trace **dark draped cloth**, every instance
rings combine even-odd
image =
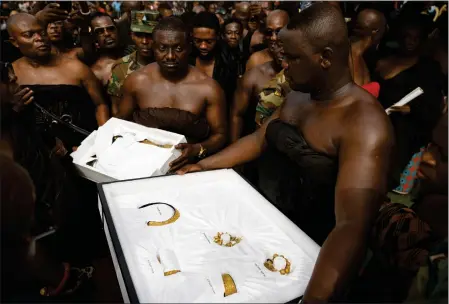
[[[380,92],[378,100],[380,101],[384,108],[390,107],[416,88],[421,87],[425,93],[408,103],[412,111],[409,114],[393,113],[390,116],[395,132],[396,146],[396,160],[393,164],[392,173],[392,178],[396,186],[400,184],[400,175],[411,159],[414,153],[418,152],[420,148],[427,145],[431,140],[431,134],[439,118],[442,114],[443,104],[443,93],[444,89],[443,78],[439,65],[433,60],[422,58],[417,64],[401,72],[393,78],[386,80],[376,74],[372,80],[377,81],[380,85]]]

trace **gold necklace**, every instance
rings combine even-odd
[[[147,222],[147,226],[161,226],[173,223],[174,222],[180,217],[180,212],[175,208],[171,205],[166,203],[158,202],[154,202],[156,203],[150,203],[139,207],[138,209],[141,209],[149,206],[156,205],[165,205],[170,207],[173,211],[173,216],[167,220],[158,222],[159,221],[149,221]]]

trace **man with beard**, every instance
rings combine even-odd
[[[288,23],[289,17],[287,12],[282,10],[275,10],[270,12],[267,18],[266,26],[265,31],[265,39],[268,45],[278,42],[278,35],[280,30]],[[249,70],[257,66],[270,61],[273,61],[274,59],[271,52],[270,53],[270,48],[252,54],[248,61],[246,66],[246,70]]]
[[[226,55],[219,42],[220,29],[219,22],[215,14],[207,12],[202,12],[195,16],[193,23],[193,28],[192,33],[194,50],[193,50],[190,64],[196,67],[210,77],[217,81],[226,94],[226,99],[228,107],[232,98],[238,76],[238,62],[232,61],[232,58]]]
[[[91,18],[91,28],[96,42],[97,54],[95,62],[90,66],[94,74],[100,81],[103,86],[106,86],[111,76],[112,65],[125,54],[123,48],[119,45],[117,28],[111,17],[106,14],[96,12]]]
[[[189,66],[188,61],[189,46],[187,28],[178,17],[166,17],[160,21],[153,32],[153,50],[156,63],[150,64],[131,74],[126,80],[122,88],[123,95],[119,105],[119,110],[116,116],[123,119],[133,119],[136,123],[185,135],[189,144],[180,144],[175,147],[182,150],[182,155],[170,164],[172,171],[205,155],[215,153],[223,147],[227,139],[226,128],[226,115],[224,94],[217,82],[195,67]]]
[[[137,50],[131,54],[122,58],[115,63],[112,69],[112,74],[108,84],[108,88],[107,91],[111,98],[112,106],[112,114],[115,115],[118,110],[118,104],[120,100],[120,89],[128,75],[142,67],[150,63],[154,62],[154,58],[152,48],[152,33],[154,28],[157,23],[157,19],[160,14],[156,11],[133,11],[132,13],[133,17],[131,27],[131,36],[136,46]],[[146,23],[139,24],[135,14],[141,14],[147,19]]]
[[[222,27],[222,50],[225,54],[224,55],[229,58],[229,62],[235,64],[238,78],[242,77],[245,69],[245,60],[241,51],[239,47],[239,43],[241,39],[243,31],[243,27],[240,21],[234,18],[225,21]]]
[[[386,30],[387,25],[385,16],[379,11],[372,9],[365,9],[358,14],[355,27],[353,30],[353,34],[350,38],[351,44],[351,49],[349,63],[353,77],[355,83],[361,86],[370,82],[371,81],[370,72],[364,58],[365,53],[372,47],[377,47],[381,40]]]
[[[386,193],[389,159],[394,143],[392,127],[384,110],[373,96],[353,83],[348,63],[349,47],[345,21],[340,11],[331,5],[324,3],[317,3],[297,14],[280,33],[285,59],[285,72],[289,85],[295,92],[290,93],[280,109],[255,132],[241,139],[224,150],[193,165],[189,165],[178,171],[182,173],[219,168],[229,168],[256,159],[266,150],[270,150],[277,155],[277,168],[282,174],[279,181],[282,191],[274,202],[281,211],[288,216],[309,236],[322,246],[314,270],[303,297],[303,303],[311,303],[344,300],[344,295],[362,265],[372,226]]]

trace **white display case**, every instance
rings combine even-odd
[[[308,283],[319,252],[320,247],[259,193],[244,179],[232,169],[187,174],[183,176],[173,175],[98,184],[99,196],[99,207],[110,249],[124,301],[134,303],[192,303],[196,302],[221,303],[285,303],[301,297]],[[274,254],[283,255],[275,260],[279,271],[290,264],[289,273],[283,275],[264,262],[273,258]],[[221,246],[219,240],[229,242],[227,246]],[[219,238],[215,238],[218,233],[225,233]],[[229,277],[234,285],[229,288]]]
[[[169,169],[169,163],[178,158],[181,154],[180,150],[175,149],[176,144],[187,143],[186,138],[182,135],[155,128],[150,128],[128,121],[115,118],[111,118],[102,126],[97,130],[91,133],[80,145],[75,152],[71,153],[74,164],[80,176],[97,183],[128,179],[163,175],[167,173]],[[146,139],[152,141],[151,145],[132,141],[120,144],[118,141],[113,143],[114,135],[134,134],[142,140]],[[98,163],[102,163],[108,167],[109,171],[97,165]],[[99,162],[94,165],[88,165],[97,160]],[[155,145],[165,146],[169,148],[163,148]]]

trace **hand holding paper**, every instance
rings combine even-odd
[[[393,112],[410,113],[410,106],[405,107],[408,103],[424,93],[424,91],[419,87],[417,87],[417,88],[408,94],[399,101],[390,107],[386,109],[387,116],[388,115],[390,115],[392,111]]]

